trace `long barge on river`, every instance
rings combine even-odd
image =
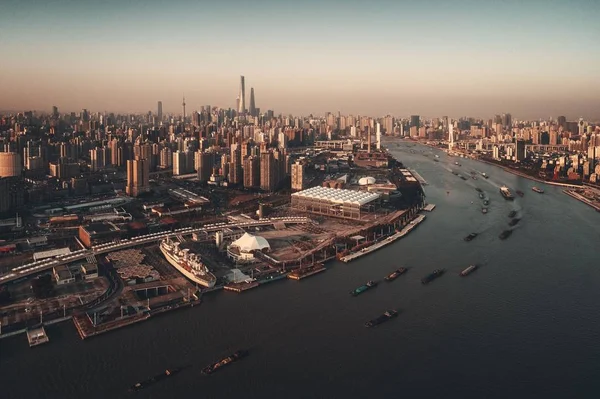
[[[313,265],[306,267],[301,268],[289,273],[287,277],[294,280],[300,280],[314,275],[323,272],[327,270],[322,263],[318,263]]]

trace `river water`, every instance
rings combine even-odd
[[[124,398],[134,396],[126,391],[131,384],[173,367],[190,364],[194,367],[134,395],[139,397],[270,398],[333,398],[396,397],[419,398],[596,398],[600,389],[600,325],[597,317],[600,300],[600,213],[563,194],[560,188],[546,186],[543,196],[530,191],[535,183],[472,160],[460,159],[461,167],[454,166],[456,159],[424,146],[390,143],[391,151],[408,167],[416,169],[429,183],[425,188],[428,202],[438,205],[422,224],[402,240],[350,264],[332,263],[328,271],[300,282],[285,280],[240,295],[223,291],[206,297],[203,305],[160,316],[144,323],[81,342],[71,322],[47,328],[51,343],[30,350],[24,335],[0,340],[0,375],[2,398]],[[207,378],[200,374],[200,368],[240,348],[250,349],[251,356]],[[401,265],[411,267],[407,274],[355,298],[348,292],[370,279],[380,279]],[[399,317],[374,329],[365,329],[363,323],[392,307],[402,310]],[[508,227],[508,213],[514,208],[522,219],[509,239],[501,241],[497,235]],[[526,196],[509,203],[498,194],[501,184],[524,191]],[[426,287],[420,284],[421,277],[441,266],[448,272]],[[455,169],[466,176],[471,171],[486,172],[491,178],[463,181],[450,172]],[[485,191],[491,201],[489,214],[483,215],[475,186]],[[473,262],[483,266],[467,278],[458,277],[459,272]],[[468,244],[462,240],[470,231],[481,234]],[[434,162],[433,153],[440,154],[440,162]]]

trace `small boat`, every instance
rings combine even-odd
[[[532,191],[533,191],[540,194],[544,193],[544,190],[540,188],[536,187],[532,187]]]
[[[200,372],[205,375],[211,374],[220,369],[248,356],[249,352],[246,350],[239,350],[234,353],[224,358],[219,361],[209,365],[205,367]]]
[[[489,202],[490,203],[488,199],[484,199],[483,204],[487,206],[488,204],[489,206]]]
[[[439,162],[439,160],[438,159],[434,159],[435,162]]]
[[[465,269],[464,270],[460,272],[460,276],[462,276],[463,277],[468,275],[474,271],[478,269],[478,265],[471,265]]]
[[[516,192],[515,190],[516,194],[520,196],[520,197],[524,197],[524,192],[520,190],[516,190]]]
[[[484,192],[480,189],[481,188],[476,187],[475,190],[480,193]]]
[[[508,215],[509,218],[512,218],[516,216],[517,212],[514,210],[512,210]]]
[[[499,236],[499,238],[503,240],[507,238],[512,234],[512,230],[504,230]]]
[[[517,224],[518,224],[521,219],[519,218],[514,218],[509,222],[509,226],[511,226],[511,227],[516,225]]]
[[[488,212],[488,208],[484,207],[482,207],[482,210],[481,210],[483,214],[487,214]]]
[[[160,381],[173,376],[180,372],[184,368],[182,367],[171,369],[167,369],[162,373],[152,377],[146,380],[139,382],[129,388],[130,391],[138,391],[143,389]]]
[[[403,274],[407,271],[407,268],[403,267],[401,267],[390,274],[384,278],[386,282],[387,281],[390,282],[394,280],[398,277]]]
[[[482,176],[487,179],[490,177],[484,172],[483,171]]]
[[[468,242],[474,239],[474,238],[478,236],[478,233],[470,233],[469,235],[464,238],[464,241]]]
[[[370,320],[365,323],[365,327],[369,328],[370,327],[374,327],[385,322],[390,320],[398,315],[398,311],[394,310],[389,310],[384,313],[384,314],[380,316],[375,319]]]

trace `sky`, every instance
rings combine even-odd
[[[0,15],[0,110],[50,110],[54,104],[62,111],[155,112],[157,101],[162,101],[164,112],[181,113],[182,97],[185,93],[188,114],[204,105],[234,108],[239,90],[239,75],[245,75],[247,107],[251,86],[255,89],[257,107],[278,113],[304,115],[338,111],[343,114],[449,116],[471,116],[487,118],[500,113],[511,113],[515,118],[534,119],[562,115],[572,118],[600,118],[600,0],[478,0],[375,0],[367,1],[345,0],[162,1],[150,0],[3,0]]]

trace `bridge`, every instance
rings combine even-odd
[[[282,223],[287,224],[304,224],[312,222],[308,217],[274,217],[257,220],[251,220],[233,223],[229,222],[225,222],[206,225],[200,228],[191,228],[193,227],[180,228],[173,231],[148,234],[129,239],[124,239],[119,241],[96,245],[89,249],[83,249],[72,252],[71,253],[37,261],[14,268],[9,272],[0,276],[0,284],[11,282],[46,270],[57,266],[74,262],[93,256],[100,255],[154,242],[173,237],[190,235],[194,233],[203,233],[207,234],[229,228],[248,228],[266,226]]]

